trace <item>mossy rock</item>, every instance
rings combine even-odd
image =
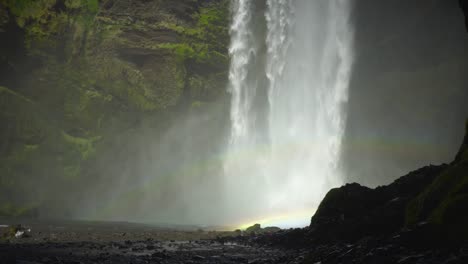
[[[254,233],[261,232],[262,230],[261,225],[259,224],[255,224],[251,226],[247,228],[246,228],[245,232],[248,233]]]
[[[213,106],[215,101],[226,96],[225,87],[229,60],[227,55],[229,7],[229,0],[210,1],[173,0],[128,2],[122,1],[70,0],[59,1],[55,0],[0,0],[0,29],[11,30],[10,26],[15,23],[14,28],[21,37],[15,38],[11,50],[4,50],[5,54],[21,51],[21,56],[5,56],[1,63],[15,66],[9,68],[17,77],[7,87],[0,87],[0,121],[4,124],[0,129],[0,135],[4,140],[0,145],[0,206],[10,204],[15,205],[6,211],[10,215],[18,214],[16,208],[38,207],[57,212],[67,212],[67,207],[84,198],[83,191],[94,187],[98,176],[101,181],[112,180],[118,170],[104,176],[99,164],[112,162],[105,155],[124,150],[116,147],[124,142],[133,148],[132,143],[138,135],[138,128],[144,125],[155,135],[161,134],[168,129],[173,120],[185,115],[200,113]],[[224,112],[217,116],[215,122],[223,122]],[[66,197],[63,201],[55,201],[55,196]],[[49,194],[41,190],[53,190]]]
[[[427,221],[436,225],[441,231],[440,235],[445,239],[459,241],[459,240],[468,241],[468,203],[468,122],[467,125],[465,138],[455,159],[446,170],[441,173],[433,182],[432,184],[419,195],[408,205],[406,217],[407,226],[411,226],[423,221]]]

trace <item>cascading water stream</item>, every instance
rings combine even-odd
[[[224,165],[226,185],[226,203],[230,212],[242,211],[247,213],[247,218],[253,219],[278,214],[292,214],[302,211],[307,212],[301,224],[305,224],[327,190],[342,183],[338,166],[343,130],[346,118],[345,106],[352,61],[352,36],[348,20],[350,10],[349,1],[343,0],[320,1],[300,0],[267,0],[263,19],[265,32],[261,32],[253,21],[256,1],[242,0],[232,0],[233,17],[231,31],[231,66],[229,75],[231,99],[231,134]],[[262,77],[267,80],[263,86]]]

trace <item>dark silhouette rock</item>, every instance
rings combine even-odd
[[[465,25],[468,32],[468,1],[466,0],[459,0],[459,2],[461,9],[462,9],[465,16]]]
[[[468,220],[468,127],[461,147],[454,160],[427,188],[411,201],[408,207],[407,214],[407,226],[413,226],[421,222],[428,222],[434,226],[434,234],[437,240],[456,242],[468,241],[468,228],[466,224]]]
[[[346,185],[339,188],[333,189],[325,196],[311,222],[309,233],[312,240],[321,242],[330,241],[354,241],[365,236],[388,235],[397,231],[405,226],[405,220],[406,208],[409,202],[413,199],[430,184],[441,171],[445,169],[448,165],[433,166],[431,165],[412,172],[398,179],[388,186],[383,186],[372,189],[360,185],[356,183]]]
[[[468,120],[467,120],[465,129],[466,131],[462,144],[455,158],[454,163],[456,163],[460,162],[465,158],[468,153]]]
[[[251,233],[260,232],[262,229],[260,224],[255,224],[251,226],[246,229],[246,233]]]
[[[325,196],[312,220],[306,235],[309,242],[327,243],[332,242],[354,242],[366,237],[383,237],[388,238],[397,233],[398,243],[421,247],[446,243],[462,243],[468,241],[468,228],[466,224],[468,220],[468,125],[467,123],[466,134],[460,149],[452,163],[435,166],[428,166],[409,173],[386,186],[382,186],[372,189],[353,183],[332,190]]]
[[[263,231],[265,233],[273,233],[281,231],[281,228],[273,226],[270,226],[268,227],[263,228],[262,232]]]

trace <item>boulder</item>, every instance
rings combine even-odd
[[[438,240],[457,242],[464,241],[468,241],[468,227],[466,224],[468,221],[468,124],[467,122],[466,133],[462,145],[454,160],[427,188],[411,201],[408,207],[406,221],[408,226],[414,226],[421,222],[428,222],[435,226],[435,234]]]
[[[258,233],[262,231],[261,225],[257,223],[258,224],[255,224],[249,227],[244,231],[247,233]]]
[[[366,236],[371,236],[388,235],[404,227],[405,223],[405,214],[408,203],[430,184],[441,171],[445,169],[448,165],[433,166],[431,165],[412,172],[398,179],[388,186],[382,186],[372,189],[360,185],[356,183],[348,184],[339,188],[332,189],[325,197],[321,203],[316,213],[312,218],[309,230],[309,234],[312,240],[317,242],[340,241],[354,241],[362,238]]]

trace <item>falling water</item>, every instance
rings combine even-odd
[[[352,59],[352,36],[348,20],[350,9],[348,0],[321,1],[317,0],[267,0],[262,12],[262,21],[258,19],[258,1],[242,0],[233,0],[232,5],[233,16],[231,28],[231,66],[229,75],[231,99],[231,135],[224,164],[226,183],[227,207],[235,220],[235,213],[241,210],[247,214],[244,218],[252,219],[281,214],[293,214],[306,211],[304,225],[327,191],[343,182],[338,166],[341,143],[346,116],[345,106]]]

